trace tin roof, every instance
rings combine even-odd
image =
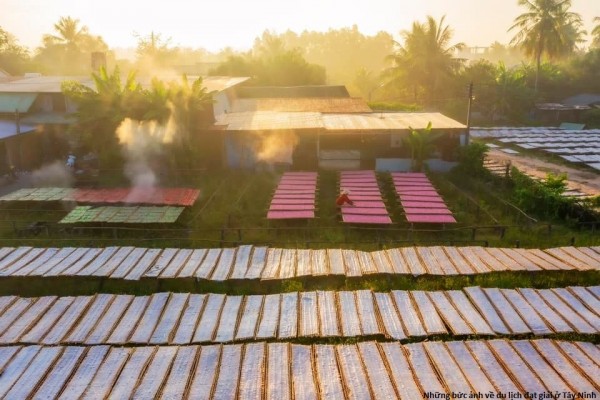
[[[402,112],[392,113],[374,113],[365,114],[324,114],[323,119],[325,127],[328,131],[345,131],[382,130],[395,130],[424,129],[431,122],[434,129],[464,129],[466,126],[440,113],[422,112],[414,112],[406,113]]]
[[[322,98],[266,98],[244,99],[237,99],[232,106],[232,112],[263,111],[300,112],[344,113],[367,113],[372,111],[362,98],[356,98],[324,97]]]
[[[17,135],[17,130],[16,123],[13,121],[0,120],[0,140],[9,138]],[[22,134],[31,132],[35,131],[36,127],[28,125],[20,124],[20,133]]]
[[[90,76],[34,76],[30,77],[23,77],[0,82],[0,93],[61,93],[61,86],[64,81],[75,81],[91,88],[95,88],[93,80]],[[208,76],[210,77],[203,77],[203,83],[208,92],[217,91],[222,91],[239,84],[249,79],[249,77]],[[151,77],[145,77],[136,77],[137,81],[144,87],[149,87],[151,84]],[[159,79],[170,81],[182,79],[180,76],[171,75],[163,77],[158,76]],[[191,83],[196,80],[199,76],[188,76],[188,81]]]
[[[249,111],[224,114],[219,117],[215,125],[219,129],[234,131],[283,130],[316,129],[320,128],[332,133],[341,132],[350,132],[361,133],[367,131],[405,131],[411,129],[424,129],[430,121],[434,129],[464,129],[466,126],[454,120],[439,113],[348,113],[336,113],[332,114],[316,112]]]
[[[0,113],[13,113],[17,111],[21,113],[26,113],[29,109],[35,100],[38,94],[32,93],[0,93]]]
[[[324,128],[321,113],[315,112],[285,112],[263,111],[257,111],[253,112],[244,112],[223,114],[219,116],[214,126],[230,131],[250,131],[273,130],[286,130],[315,129]]]

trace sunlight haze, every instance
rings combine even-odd
[[[507,44],[513,35],[506,31],[520,11],[516,0],[425,0],[421,1],[373,0],[365,2],[334,0],[307,0],[300,2],[263,0],[247,1],[226,0],[215,2],[193,2],[174,0],[153,6],[144,1],[119,1],[109,0],[101,2],[56,0],[50,1],[18,0],[3,0],[0,15],[0,26],[17,37],[20,43],[33,49],[41,44],[41,35],[51,32],[54,23],[62,16],[72,16],[88,26],[92,34],[101,35],[110,47],[136,47],[135,33],[145,35],[152,31],[171,38],[171,45],[190,47],[202,47],[214,52],[228,46],[238,50],[251,48],[255,38],[267,29],[280,33],[289,29],[296,32],[307,30],[325,31],[331,28],[349,27],[356,24],[362,33],[371,34],[381,31],[387,31],[397,37],[399,31],[410,28],[411,23],[416,20],[423,20],[428,14],[437,18],[447,14],[446,21],[455,32],[455,42],[465,42],[469,46],[487,46],[495,41]],[[582,15],[586,30],[591,31],[593,17],[600,15],[600,0],[573,0],[573,11]]]

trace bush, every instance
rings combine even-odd
[[[535,180],[513,168],[511,174],[514,185],[514,201],[525,211],[530,212],[542,217],[553,219],[570,220],[578,222],[590,222],[597,221],[600,217],[593,209],[593,204],[580,201],[576,199],[563,196],[566,189],[566,174],[556,175],[550,173],[544,181]]]
[[[585,123],[587,128],[589,129],[593,129],[600,128],[600,109],[591,109],[593,110],[588,110],[583,113],[581,119],[582,122]]]
[[[458,166],[455,168],[456,172],[477,176],[485,176],[488,172],[484,167],[484,162],[488,149],[484,143],[478,142],[471,142],[470,144],[459,148],[458,161]]]

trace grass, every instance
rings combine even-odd
[[[389,227],[353,227],[341,223],[335,204],[338,175],[334,172],[321,171],[319,175],[318,209],[314,220],[292,221],[270,221],[266,219],[266,212],[273,192],[280,176],[278,172],[212,171],[177,178],[180,186],[201,188],[201,197],[196,204],[184,212],[178,224],[166,228],[156,225],[114,228],[108,227],[84,231],[80,234],[67,232],[57,222],[65,216],[72,205],[55,204],[31,205],[11,203],[0,206],[0,245],[7,246],[27,245],[48,247],[129,245],[145,247],[230,247],[247,244],[302,248],[352,248],[367,251],[415,244],[482,245],[505,247],[548,247],[571,245],[596,245],[600,243],[599,235],[594,232],[576,229],[564,223],[553,221],[540,221],[536,224],[526,224],[523,217],[500,202],[498,198],[508,198],[505,188],[472,178],[449,181],[453,176],[438,174],[429,175],[460,223],[455,225],[419,227],[413,230],[403,217],[402,209],[397,200],[388,174],[379,174],[379,181],[394,225]],[[50,234],[18,236],[12,226],[22,228],[35,221],[48,221]]]
[[[375,292],[388,292],[392,290],[459,290],[465,287],[474,286],[497,288],[549,288],[571,286],[587,286],[600,285],[600,271],[564,271],[512,272],[508,271],[474,275],[446,276],[436,276],[424,275],[416,277],[408,275],[388,275],[378,274],[356,278],[340,276],[307,277],[282,280],[263,281],[255,280],[231,280],[219,282],[189,278],[183,279],[166,279],[146,278],[136,281],[98,277],[7,277],[0,279],[0,296],[15,295],[30,297],[53,295],[59,296],[90,295],[97,293],[144,295],[160,292],[199,293],[221,293],[231,295],[246,295],[297,292],[323,290],[329,291],[348,290],[371,290]]]

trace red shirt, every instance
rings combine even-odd
[[[351,205],[353,205],[353,202],[351,201],[346,193],[342,193],[336,200],[336,204],[337,206],[341,206],[347,203]]]

